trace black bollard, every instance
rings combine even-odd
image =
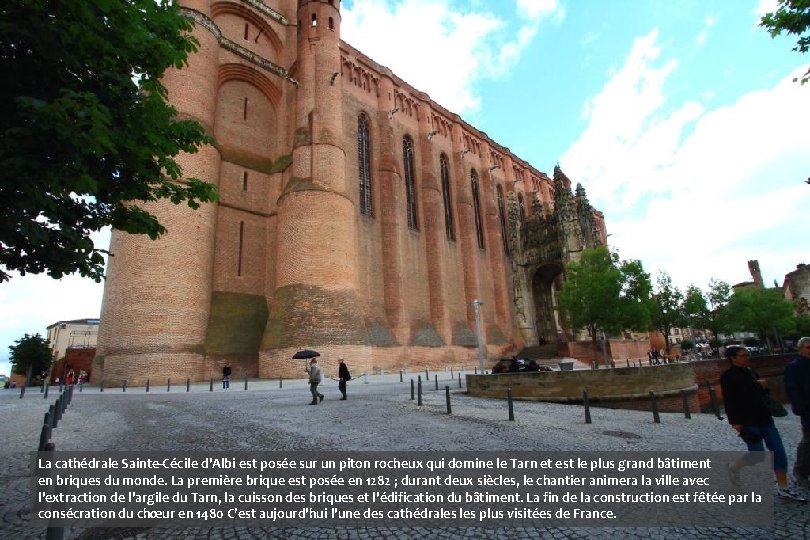
[[[474,367],[474,375],[477,375],[477,367]]]
[[[413,379],[410,380],[411,394],[411,398],[409,399],[414,400],[415,398],[415,392],[414,387],[415,389],[415,384]]]
[[[719,420],[724,420],[720,413],[715,392],[710,383],[707,381],[707,385],[712,409],[715,415]]]
[[[279,381],[279,388],[282,388],[282,379],[280,376]]]
[[[399,373],[400,375],[400,381],[402,384],[403,380],[403,372],[401,369]]]
[[[447,412],[448,416],[452,412],[451,410],[450,393],[449,386],[445,386],[446,402]]]
[[[209,389],[212,393],[213,389],[213,378],[211,378],[210,381],[210,387]]]
[[[245,391],[248,390],[248,379],[249,378],[245,377],[244,389]]]
[[[630,363],[628,358],[627,362],[627,366],[628,368],[630,367]]]
[[[49,388],[50,385],[46,383],[45,388],[44,398],[46,399],[48,398]]]
[[[53,428],[57,427],[58,423],[61,419],[63,410],[62,408],[61,397],[56,400],[54,404],[55,408],[55,414],[53,424]]]
[[[148,377],[146,384],[145,392],[146,390],[147,394],[150,390],[150,380]]]
[[[100,392],[103,392],[104,390],[104,380],[103,378],[100,382]]]
[[[438,392],[439,387],[438,386],[438,375],[436,374],[434,375],[435,379],[435,388]]]
[[[170,392],[170,378],[167,378],[167,392]]]
[[[418,406],[422,406],[422,383],[421,374],[418,378],[417,387],[417,404]]]
[[[56,426],[57,421],[55,416],[56,414],[56,409],[54,405],[50,405],[48,410],[49,416],[48,415],[49,424],[50,428],[55,428]]]
[[[51,435],[51,431],[50,410],[44,414],[43,425],[39,442],[38,451],[44,451],[45,446],[50,439]]]
[[[684,389],[681,392],[683,407],[684,414],[686,419],[691,419],[691,414],[689,408],[687,393]]]
[[[583,403],[585,411],[585,424],[591,424],[592,422],[590,411],[589,399],[587,391],[583,389],[582,393],[583,397]]]
[[[461,373],[459,372],[458,376],[458,380],[459,388],[462,388],[462,382]]]
[[[654,423],[660,423],[660,418],[657,404],[657,400],[654,392],[650,391],[651,408],[652,408]]]
[[[513,401],[512,398],[512,391],[511,387],[507,389],[507,395],[508,413],[509,421],[514,421]]]
[[[187,378],[187,392],[191,391],[190,390],[190,378]]]
[[[40,391],[42,394],[45,390],[45,379],[43,378],[41,382],[41,386]]]
[[[426,381],[429,380],[429,375],[428,368],[425,368],[425,379]]]

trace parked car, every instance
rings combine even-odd
[[[510,373],[521,372],[546,371],[551,369],[541,369],[537,362],[531,359],[515,358],[506,358],[498,361],[492,368],[492,373]]]

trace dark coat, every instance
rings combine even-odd
[[[735,425],[773,425],[773,420],[762,399],[763,387],[757,382],[758,376],[751,368],[732,366],[722,374],[720,379],[726,413],[730,424]]]
[[[349,371],[345,363],[340,363],[339,367],[339,371],[338,375],[340,380],[347,381],[351,379],[351,377]]]
[[[789,399],[791,403],[793,412],[797,415],[801,417],[803,426],[810,428],[810,359],[797,355],[788,365],[785,370],[785,385]]]

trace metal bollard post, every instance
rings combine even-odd
[[[682,390],[681,393],[685,418],[690,419],[691,419],[691,414],[689,408],[688,399],[687,394],[685,390]]]
[[[191,391],[190,390],[190,378],[187,378],[187,392]]]
[[[363,376],[364,378],[364,384],[368,384],[368,372],[364,372]]]
[[[49,416],[48,418],[49,422],[49,427],[51,428],[55,428],[57,424],[56,413],[56,409],[54,405],[50,405],[48,410]]]
[[[438,375],[436,374],[434,375],[435,381],[435,388],[438,392],[439,387],[438,386]]]
[[[418,378],[417,387],[417,404],[418,406],[422,406],[422,383],[421,374]]]
[[[213,378],[211,378],[210,381],[210,387],[209,389],[212,393],[213,389]]]
[[[167,378],[167,392],[170,392],[170,378]]]
[[[462,388],[462,381],[461,374],[459,371],[458,378],[458,382],[459,388]]]
[[[627,363],[627,367],[629,368],[630,366],[630,362],[628,358]]]
[[[707,385],[712,409],[715,415],[719,420],[724,420],[720,413],[717,401],[716,395],[710,383],[706,382]]]
[[[43,423],[38,450],[39,451],[43,451],[47,443],[50,439],[51,435],[50,418],[50,411],[45,413]]]
[[[477,367],[474,367],[474,375],[477,375]]]
[[[400,377],[400,381],[402,384],[403,380],[403,372],[401,369],[399,373]]]
[[[248,389],[248,379],[249,378],[245,377],[244,390],[247,391]]]
[[[148,377],[146,384],[145,392],[146,390],[147,394],[150,390],[150,380]]]
[[[48,398],[49,388],[50,385],[48,384],[45,385],[45,389],[44,398],[46,399]]]
[[[512,398],[512,391],[511,387],[507,389],[507,393],[508,413],[509,421],[514,421],[513,401]]]
[[[63,410],[62,408],[61,397],[55,401],[55,408],[54,427],[57,427],[59,419],[60,421],[61,419]]]
[[[654,392],[650,391],[651,408],[652,408],[654,423],[660,423],[660,418],[658,409],[657,404],[657,400]]]
[[[282,388],[282,379],[283,378],[279,377],[279,388]]]
[[[414,385],[415,387],[414,380],[412,379],[410,380],[411,392],[411,398],[409,399],[414,400],[415,398],[415,394]]]
[[[585,411],[585,424],[591,424],[592,422],[590,411],[589,399],[587,391],[583,389],[582,393],[583,397],[583,403]]]
[[[426,381],[429,380],[429,375],[428,368],[425,368],[425,379]]]
[[[448,415],[451,414],[451,410],[450,393],[449,386],[445,386],[446,401],[447,413]]]
[[[103,378],[100,382],[100,392],[102,392],[103,394],[104,388],[104,380]]]

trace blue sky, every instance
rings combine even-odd
[[[791,80],[807,68],[809,58],[792,51],[794,39],[773,38],[756,25],[763,14],[775,8],[775,0],[704,1],[624,0],[343,0],[341,37],[548,175],[557,162],[574,182],[582,182],[593,205],[605,213],[610,242],[624,258],[640,259],[651,275],[665,269],[680,288],[693,283],[704,289],[712,277],[735,283],[748,279],[747,260],[758,259],[766,282],[781,281],[800,262],[810,263],[807,214],[810,186],[802,182],[810,176],[810,85],[803,87]],[[0,286],[0,373],[7,373],[8,346],[25,333],[42,333],[54,321],[99,316],[102,286],[75,276],[56,281],[40,276],[25,276]],[[110,235],[100,233],[97,242],[105,247]]]

